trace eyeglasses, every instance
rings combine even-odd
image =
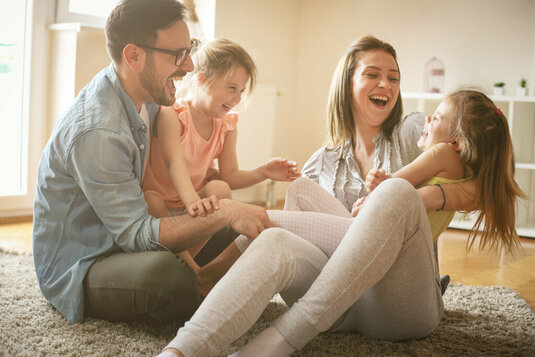
[[[199,42],[195,39],[192,39],[191,42],[190,47],[186,48],[181,48],[177,50],[172,50],[164,49],[146,45],[136,44],[135,45],[142,48],[167,54],[175,56],[175,65],[178,66],[182,65],[186,60],[188,56],[194,52]]]

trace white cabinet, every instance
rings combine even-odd
[[[520,201],[517,206],[517,233],[522,236],[535,238],[535,96],[498,96],[488,95],[506,116],[508,121],[513,143],[516,163],[515,178],[528,198]],[[404,109],[406,114],[416,111],[432,114],[445,95],[441,93],[402,93]],[[450,224],[451,228],[472,229],[475,213],[465,215],[457,212],[454,219]]]

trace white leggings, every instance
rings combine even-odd
[[[352,223],[352,217],[349,211],[333,196],[316,183],[308,178],[299,178],[290,185],[286,195],[284,211],[272,210],[267,211],[268,215],[275,226],[285,229],[312,243],[323,251],[330,258]],[[253,240],[241,234],[235,241],[242,254]]]
[[[435,329],[441,317],[443,309],[438,272],[429,225],[424,207],[413,186],[401,179],[391,179],[378,186],[369,197],[330,259],[317,247],[294,234],[278,228],[268,229],[256,239],[214,288],[191,319],[180,330],[167,347],[178,349],[187,356],[212,356],[246,332],[254,324],[274,295],[279,292],[291,308],[274,322],[274,326],[293,347],[300,349],[321,331],[354,331],[373,338],[398,341],[425,337]]]

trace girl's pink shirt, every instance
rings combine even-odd
[[[223,118],[213,118],[213,128],[211,137],[207,140],[201,137],[195,129],[188,102],[183,99],[178,99],[173,106],[177,113],[182,129],[181,141],[187,169],[191,178],[194,187],[197,192],[206,184],[207,169],[216,167],[215,160],[222,151],[226,132],[236,128],[238,120],[238,113],[230,112]],[[159,192],[168,207],[182,209],[184,205],[178,196],[169,176],[167,167],[161,154],[160,142],[155,129],[151,142],[150,156],[142,186],[143,190],[154,190]]]

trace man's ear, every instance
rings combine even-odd
[[[126,64],[130,68],[135,71],[139,71],[143,69],[145,62],[145,52],[140,48],[134,44],[130,43],[123,48],[123,59]]]

